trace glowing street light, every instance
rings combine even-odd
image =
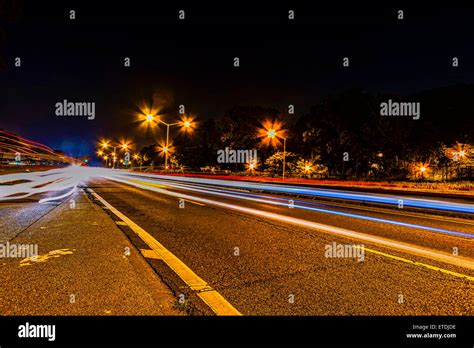
[[[145,121],[149,123],[154,121],[154,116],[150,114],[147,114],[145,117]]]
[[[286,142],[287,138],[283,134],[285,133],[284,130],[281,130],[281,122],[274,122],[266,121],[263,123],[264,129],[259,129],[259,136],[266,138],[270,144],[274,139],[283,139],[283,169],[282,178],[285,179],[286,165]]]
[[[255,160],[253,160],[251,161],[246,164],[247,170],[248,171],[252,173],[252,175],[253,175],[257,167],[257,161]]]
[[[166,141],[165,146],[162,147],[162,150],[165,154],[165,170],[169,169],[168,168],[168,159],[170,150],[169,135],[169,131],[170,127],[175,126],[181,126],[184,131],[191,130],[193,129],[193,126],[192,119],[188,119],[186,118],[179,122],[171,123],[167,123],[160,119],[158,123],[164,124],[166,127]]]
[[[424,176],[426,173],[427,175],[430,170],[430,166],[428,162],[424,163],[425,162],[420,162],[414,165],[414,172],[415,174],[419,174],[422,177],[420,178],[424,178]]]
[[[105,152],[103,151],[110,147],[111,147],[112,151],[110,154],[113,161],[113,168],[115,167],[115,163],[117,159],[116,155],[118,147],[122,151],[127,151],[130,149],[131,145],[129,141],[123,140],[117,143],[112,143],[111,141],[107,140],[101,140],[99,143],[99,147],[102,148],[97,151],[98,156],[102,156]],[[119,162],[124,164],[124,161]]]
[[[149,106],[144,104],[140,107],[140,111],[137,115],[142,124],[147,127],[154,127],[157,125],[162,124],[166,126],[166,141],[164,145],[161,150],[165,155],[165,169],[169,168],[168,167],[168,159],[170,151],[169,131],[170,127],[176,126],[180,126],[184,132],[192,131],[194,127],[193,123],[193,119],[191,117],[183,116],[179,122],[168,123],[162,120],[161,116],[159,114],[160,108]]]

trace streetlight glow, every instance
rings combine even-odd
[[[282,123],[278,121],[273,121],[267,120],[262,123],[263,127],[258,129],[258,134],[259,138],[262,138],[262,143],[267,145],[271,145],[276,146],[280,144],[280,139],[284,140],[283,141],[283,166],[282,175],[283,179],[285,178],[286,164],[286,142],[287,138],[286,131],[282,129]]]
[[[150,122],[154,121],[154,116],[150,114],[148,114],[145,116],[145,120],[148,122]]]

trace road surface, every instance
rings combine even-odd
[[[184,189],[175,187],[177,182],[150,178],[146,181],[128,177],[132,184],[107,180],[97,180],[88,186],[119,211],[149,233],[215,289],[241,313],[247,315],[470,315],[474,313],[473,281],[473,248],[474,222],[470,220],[362,206],[355,204],[299,199],[293,198],[293,209],[288,204],[289,197],[265,193],[252,196],[256,201],[242,199],[241,194],[256,194],[239,190],[223,197],[205,191],[217,188],[203,185],[191,185]],[[354,258],[326,258],[326,246],[362,244],[366,247],[364,262]],[[186,288],[163,263],[153,260],[152,265],[176,294]],[[279,217],[287,217],[328,226],[327,231],[295,224]],[[333,233],[332,226],[361,234],[349,237]],[[198,300],[191,298],[196,311],[207,312]],[[174,195],[148,190],[143,187],[171,191]],[[243,207],[251,212],[236,210],[220,204]],[[388,241],[398,243],[394,248],[378,243]],[[277,214],[276,218],[258,215],[258,212]],[[296,206],[311,206],[321,210],[305,210]],[[275,200],[286,204],[276,205],[266,203]],[[375,237],[374,242],[357,238]],[[398,244],[411,248],[401,251]],[[361,217],[370,217],[376,220],[367,220]],[[185,198],[189,195],[200,199]],[[457,250],[457,256],[453,256],[453,250]]]
[[[106,170],[83,169],[77,174],[54,172],[47,180],[42,175],[23,187],[16,195],[32,201],[39,200],[44,203],[26,204],[2,196],[7,202],[1,203],[3,226],[0,236],[4,240],[9,240],[49,210],[54,202],[68,200],[71,184],[77,190],[87,193],[89,201],[96,203],[122,231],[175,296],[181,310],[193,315],[232,314],[255,315],[474,315],[474,309],[474,220],[468,218],[473,210],[472,204],[465,201],[403,197],[405,206],[396,206],[401,197],[365,194],[361,199],[356,193],[325,190],[306,192],[293,192],[291,186],[251,187],[245,183],[231,183],[220,180],[203,180]],[[48,191],[48,187],[56,187],[56,191]],[[6,224],[17,219],[17,224]],[[15,191],[9,186],[9,194]]]

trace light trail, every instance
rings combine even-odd
[[[41,194],[52,192],[62,192],[68,190],[68,192],[55,196],[40,199],[38,203],[43,203],[55,200],[59,200],[73,194],[77,186],[95,176],[100,176],[109,169],[93,168],[72,165],[67,167],[59,169],[55,169],[44,172],[19,173],[0,176],[0,201],[5,201],[22,199]]]
[[[22,173],[0,176],[0,201],[20,199],[49,192],[57,192],[61,194],[39,199],[40,204],[65,198],[73,194],[78,186],[94,177],[103,177],[109,179],[124,179],[129,181],[133,178],[139,178],[143,181],[153,183],[159,183],[168,187],[224,197],[234,199],[238,199],[279,206],[289,207],[289,199],[245,192],[240,191],[243,188],[271,190],[266,185],[262,188],[260,184],[254,185],[250,183],[231,183],[220,180],[175,177],[171,180],[167,176],[148,174],[133,174],[127,171],[76,166],[42,172]],[[411,223],[346,212],[324,208],[325,205],[299,200],[293,200],[293,208],[313,211],[352,218],[422,230],[474,239],[474,234]],[[445,203],[451,206],[455,203],[434,201],[438,204]],[[9,185],[4,184],[18,181],[20,183]],[[428,199],[422,201],[427,204]],[[288,189],[285,185],[282,189]],[[273,187],[280,185],[269,185]],[[314,191],[321,191],[308,189]]]
[[[164,186],[172,187],[190,191],[197,192],[235,199],[238,195],[239,199],[280,206],[289,207],[288,199],[285,203],[275,200],[283,198],[272,197],[261,195],[245,193],[206,187],[205,189],[199,187],[195,187],[185,183],[184,185],[156,179],[149,179],[141,178],[142,182],[159,183]],[[444,229],[416,224],[408,223],[392,220],[373,217],[364,215],[348,213],[332,210],[319,208],[298,204],[293,204],[293,208],[315,211],[329,214],[342,216],[370,221],[396,225],[410,228],[426,230],[433,232],[470,238],[474,238],[474,234],[472,234]],[[124,177],[124,175],[114,175],[116,176]],[[309,204],[311,202],[304,202]],[[129,175],[125,175],[127,178]]]
[[[121,178],[117,175],[108,178],[110,179],[140,188],[179,198],[197,201],[202,203],[221,207],[249,214],[304,227],[349,238],[360,240],[415,255],[424,257],[456,266],[474,270],[474,262],[470,259],[441,252],[381,237],[371,235],[346,229],[323,224],[283,215],[252,208],[249,208],[238,205],[226,203],[196,196],[174,192],[158,187],[163,185],[155,183],[141,182],[137,180],[133,181]],[[455,273],[459,276],[474,281],[474,277]]]
[[[14,159],[17,152],[18,154],[34,160],[41,160],[54,161],[63,163],[78,164],[81,162],[71,157],[61,154],[56,153],[53,149],[45,145],[2,130],[0,130],[0,151],[4,157]]]
[[[326,189],[316,189],[308,187],[298,187],[290,185],[280,184],[266,184],[246,182],[234,182],[223,180],[196,178],[177,176],[173,176],[172,179],[168,176],[162,175],[142,174],[134,173],[135,176],[157,178],[166,180],[174,180],[182,182],[223,186],[234,188],[281,193],[296,195],[305,195],[311,197],[319,197],[348,200],[369,203],[376,203],[397,206],[402,203],[404,207],[410,207],[463,213],[474,214],[474,205],[430,199],[422,199],[399,196],[379,194],[372,194],[350,193],[346,191]]]

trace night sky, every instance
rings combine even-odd
[[[47,6],[30,2],[0,2],[0,127],[65,151],[74,156],[92,153],[98,137],[126,136],[140,142],[141,135],[136,128],[133,115],[141,101],[166,103],[163,110],[173,121],[179,103],[202,119],[219,116],[235,105],[257,105],[273,107],[285,112],[288,104],[294,104],[299,116],[327,95],[352,87],[360,88],[373,93],[392,92],[404,95],[443,86],[474,82],[474,9],[443,9],[426,6],[420,9],[402,5],[390,7],[344,6],[295,5],[289,2],[287,6],[268,3],[258,7],[254,4],[224,3],[214,7],[180,2],[164,5],[151,1],[103,4],[65,1]],[[55,104],[63,100],[96,102],[96,119],[55,116]],[[289,8],[295,10],[296,19],[290,22],[287,18]],[[350,68],[342,68],[342,57],[350,57]],[[186,10],[186,21],[178,21],[179,9]],[[450,65],[454,56],[459,58],[459,67],[455,69]],[[14,57],[22,57],[22,67],[14,67]],[[123,57],[131,57],[131,67],[123,67]],[[405,20],[397,20],[397,9],[404,10]],[[76,20],[69,20],[69,9],[76,10]],[[240,68],[233,67],[233,57],[240,57]]]

